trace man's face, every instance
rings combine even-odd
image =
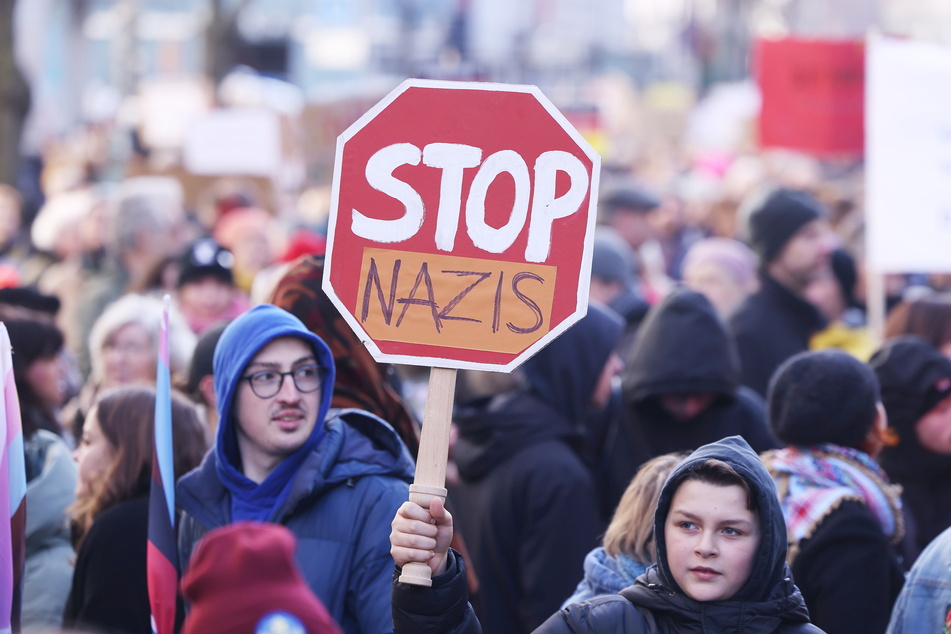
[[[826,221],[817,219],[810,222],[800,228],[786,244],[780,253],[769,265],[770,273],[781,282],[796,289],[803,290],[812,282],[820,277],[830,267],[830,255],[837,245],[837,240]]]
[[[761,539],[760,521],[758,515],[747,508],[747,492],[739,485],[721,486],[695,480],[687,480],[680,485],[673,497],[664,528],[668,566],[675,581],[686,594],[697,601],[719,601],[731,599],[745,584],[752,570]]]
[[[233,408],[236,423],[238,444],[246,476],[257,481],[252,472],[267,475],[286,457],[302,446],[310,436],[315,426],[321,400],[321,388],[305,394],[299,391],[291,375],[283,376],[283,382],[278,393],[269,398],[261,398],[254,393],[248,380],[240,379]],[[314,352],[308,344],[294,337],[284,337],[273,340],[258,352],[245,369],[243,378],[262,371],[287,372],[316,363]]]

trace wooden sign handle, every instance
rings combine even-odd
[[[414,482],[410,487],[409,500],[427,509],[433,499],[438,498],[445,501],[447,493],[445,486],[446,463],[448,459],[449,437],[453,406],[456,376],[456,369],[433,367],[431,370],[424,414]],[[426,563],[410,562],[403,566],[399,581],[413,585],[432,586],[430,567]]]

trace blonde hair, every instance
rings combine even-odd
[[[615,557],[620,554],[624,554],[641,563],[648,564],[654,562],[654,513],[660,493],[668,476],[673,470],[687,456],[689,452],[674,452],[655,457],[642,465],[624,492],[604,536],[603,547],[610,556]]]

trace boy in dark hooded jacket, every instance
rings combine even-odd
[[[808,610],[785,562],[787,552],[785,523],[773,482],[758,456],[741,437],[733,436],[702,447],[686,458],[670,475],[661,493],[655,515],[656,562],[637,582],[617,595],[600,597],[561,609],[537,629],[534,634],[639,634],[699,632],[742,632],[746,634],[806,634],[823,632],[809,622]],[[393,523],[392,543],[397,546],[409,543],[409,534],[429,538],[417,541],[418,556],[410,555],[408,549],[393,549],[402,561],[435,558],[437,526],[422,521],[406,522],[408,511],[402,509]],[[471,614],[459,621],[460,610],[444,628],[429,631],[473,632]],[[394,611],[403,608],[407,597],[393,589]],[[446,519],[437,522],[445,533]]]

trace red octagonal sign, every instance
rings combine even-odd
[[[324,289],[379,362],[510,371],[562,332],[586,313],[600,157],[535,86],[407,80],[343,133],[337,143]]]

